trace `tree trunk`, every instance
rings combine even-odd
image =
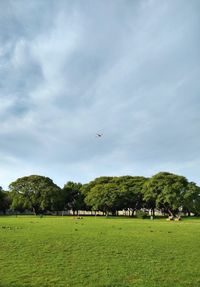
[[[34,215],[37,215],[37,212],[35,207],[32,207],[32,212],[33,210]]]
[[[169,208],[168,211],[169,216],[174,217],[174,214],[173,213]]]
[[[152,215],[154,219],[155,216],[155,209],[153,207],[151,210],[151,217]]]

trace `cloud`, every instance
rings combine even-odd
[[[0,184],[6,187],[10,182],[20,176],[37,173],[49,176],[58,184],[62,186],[68,180],[87,182],[97,176],[103,175],[138,174],[148,176],[161,170],[168,170],[182,174],[199,183],[198,167],[200,159],[198,154],[200,141],[199,132],[199,94],[200,88],[199,79],[199,19],[198,12],[200,7],[198,1],[161,1],[156,0],[130,1],[87,1],[87,5],[81,1],[34,1],[30,3],[22,0],[18,1],[1,1],[0,6],[0,30],[0,145]],[[94,135],[98,132],[103,132],[104,136],[100,139]]]

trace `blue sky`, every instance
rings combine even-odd
[[[139,175],[150,176],[160,171],[168,171],[184,175],[190,180],[200,184],[200,73],[200,2],[196,0],[123,0],[89,0],[85,1],[57,0],[1,0],[0,5],[0,185],[7,189],[8,184],[19,177],[32,174],[38,174],[48,176],[61,186],[69,180],[85,183],[101,175]],[[96,137],[96,132],[103,133],[103,138]]]

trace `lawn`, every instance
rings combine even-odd
[[[200,219],[186,219],[180,222],[167,222],[161,219],[152,221],[148,219],[142,220],[137,219],[121,218],[86,217],[82,219],[76,219],[72,217],[1,217],[0,218],[0,287],[50,287],[54,286],[59,287],[74,287],[78,286],[97,287],[132,286],[137,287],[200,287]]]

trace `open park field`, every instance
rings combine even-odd
[[[54,286],[59,287],[94,286],[109,287],[119,286],[158,287],[200,287],[200,219],[185,219],[180,222],[166,222],[163,218],[152,221],[148,219],[117,218],[89,217],[78,219],[71,217],[20,217],[1,217],[0,218],[0,287],[49,287]]]

